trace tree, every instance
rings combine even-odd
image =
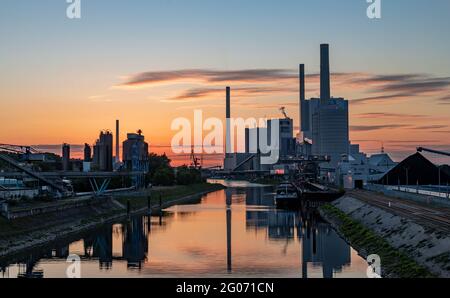
[[[146,184],[151,183],[157,185],[173,185],[175,179],[174,175],[173,170],[170,165],[171,160],[165,155],[167,154],[159,155],[153,153],[149,154],[149,172],[146,177]]]
[[[182,185],[189,185],[199,183],[203,182],[202,181],[201,173],[199,170],[195,169],[189,168],[186,166],[182,166],[177,169],[177,174],[176,181],[177,179],[177,184]]]
[[[175,177],[173,169],[170,167],[161,167],[157,169],[156,169],[154,173],[152,178],[152,182],[156,185],[165,186],[171,186],[173,185],[175,181]]]

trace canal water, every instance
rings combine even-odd
[[[194,204],[174,206],[164,211],[162,216],[151,217],[147,216],[133,218],[126,222],[108,225],[74,239],[65,241],[52,246],[43,248],[5,264],[0,264],[0,278],[31,277],[60,278],[65,277],[68,266],[67,257],[76,253],[81,259],[81,276],[86,278],[105,277],[288,277],[321,278],[366,277],[367,263],[319,217],[315,206],[304,206],[298,211],[289,211],[277,210],[274,204],[274,188],[250,184],[246,182],[229,182],[219,181],[226,184],[230,188],[203,196]]]

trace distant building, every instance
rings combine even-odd
[[[228,154],[224,162],[224,169],[230,171],[234,170],[247,171],[273,170],[274,165],[266,165],[261,163],[261,157],[270,155],[270,153],[264,153],[260,146],[260,140],[265,135],[269,146],[272,146],[271,142],[272,130],[274,126],[274,121],[278,121],[279,127],[277,133],[279,137],[278,141],[279,147],[279,163],[290,156],[296,156],[296,140],[293,135],[294,135],[293,119],[289,118],[285,118],[281,119],[272,119],[267,121],[267,127],[251,128],[245,128],[245,152],[240,152]]]
[[[279,133],[278,131],[279,138],[279,142],[280,158],[286,158],[289,156],[294,156],[296,153],[296,140],[294,137],[294,131],[293,120],[290,118],[285,118],[283,119],[276,119],[279,123]],[[267,126],[268,140],[271,140],[272,126],[273,120],[269,120]]]
[[[342,157],[348,155],[349,151],[349,134],[348,101],[341,99],[331,99],[320,104],[316,109],[312,109],[312,138],[313,142],[312,151],[313,155],[329,156],[334,164],[340,161]]]
[[[113,171],[113,136],[111,132],[107,131],[101,131],[99,138],[96,142],[94,146],[93,164],[97,167],[99,171]]]
[[[391,169],[380,178],[376,183],[387,185],[445,185],[450,182],[450,176],[444,172],[439,170],[439,167],[434,164],[419,153],[410,156]]]
[[[127,140],[123,142],[123,158],[124,168],[129,171],[140,172],[149,172],[149,145],[145,141],[145,139],[140,130],[138,133],[129,133],[127,136]],[[137,181],[144,177],[133,177],[134,183],[137,186],[143,186],[144,181]]]
[[[70,145],[65,143],[62,147],[62,165],[63,171],[69,171],[70,169]]]
[[[294,137],[294,133],[293,120],[290,118],[285,118],[281,119],[275,119],[267,121],[267,127],[253,128],[246,128],[245,135],[245,149],[246,147],[245,153],[253,153],[261,151],[259,142],[262,135],[264,134],[268,135],[266,139],[270,144],[272,132],[272,128],[274,121],[278,121],[279,125],[278,133],[279,137],[278,141],[280,153],[280,158],[285,158],[289,156],[294,156],[296,153],[296,140]],[[251,137],[256,135],[256,144],[253,144],[254,148],[251,148]]]
[[[398,164],[392,160],[389,155],[383,152],[383,153],[370,156],[368,162],[370,166],[372,173],[370,174],[383,174],[390,170]]]
[[[389,155],[383,151],[379,154],[375,154],[369,157],[364,153],[360,152],[359,145],[350,144],[349,155],[341,160],[336,167],[336,174],[334,178],[336,184],[347,189],[360,188],[369,183],[373,183],[379,180],[388,172],[398,164],[393,161]]]
[[[91,148],[89,144],[85,144],[84,147],[84,162],[91,162],[92,160],[92,156],[91,158],[92,152]]]

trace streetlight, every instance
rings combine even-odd
[[[438,181],[439,185],[439,197],[441,197],[441,169],[439,165],[438,168],[438,177],[439,183]]]
[[[406,172],[406,186],[410,185],[409,184],[409,168],[407,167],[405,168]]]

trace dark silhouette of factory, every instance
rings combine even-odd
[[[448,175],[446,170],[435,165],[421,154],[420,153],[416,153],[410,156],[395,166],[384,175],[377,183],[387,185],[445,185],[450,182],[450,175]]]

